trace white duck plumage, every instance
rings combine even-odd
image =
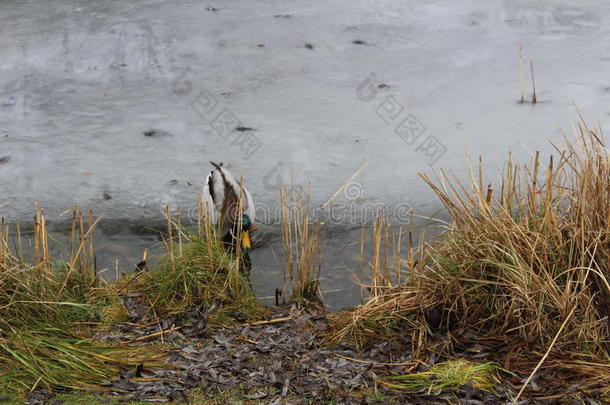
[[[203,200],[208,216],[214,224],[219,225],[220,230],[223,237],[232,230],[239,219],[234,209],[237,205],[240,194],[242,195],[242,215],[247,214],[250,223],[254,223],[254,204],[250,192],[244,187],[240,187],[240,184],[227,169],[223,167],[222,163],[218,164],[210,162],[214,166],[214,170],[207,175],[203,188]]]

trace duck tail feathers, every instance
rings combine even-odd
[[[211,163],[215,168],[216,169],[220,171],[222,166],[223,166],[223,162],[220,162],[220,164],[218,164],[214,162],[210,161],[210,165]]]

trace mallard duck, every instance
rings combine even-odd
[[[254,224],[254,205],[251,195],[247,189],[241,185],[223,165],[210,162],[214,166],[214,170],[206,177],[203,189],[203,197],[204,205],[213,223],[217,225],[223,242],[233,251],[237,243],[237,238],[241,236],[241,248],[248,250],[252,245],[250,235],[257,228]],[[238,205],[240,193],[242,197],[242,210],[240,219],[238,211]],[[239,232],[240,220],[241,219],[241,232]]]

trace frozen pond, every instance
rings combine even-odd
[[[211,161],[222,161],[236,173],[243,173],[261,214],[261,222],[274,223],[280,183],[312,181],[313,205],[323,205],[364,162],[370,162],[335,200],[339,215],[331,215],[333,226],[344,226],[346,232],[369,218],[365,210],[372,204],[380,204],[401,221],[410,208],[425,216],[440,208],[417,174],[442,167],[465,174],[465,154],[482,155],[490,174],[509,150],[526,159],[536,150],[552,151],[549,141],[560,142],[559,126],[570,131],[570,120],[576,117],[575,102],[586,120],[606,128],[610,120],[610,3],[603,1],[503,1],[309,0],[119,1],[0,1],[0,214],[13,220],[31,218],[35,201],[40,201],[51,220],[74,202],[107,218],[155,222],[165,204],[190,210]],[[518,44],[522,44],[527,101],[531,96],[529,61],[534,63],[538,104],[520,104]],[[118,246],[134,237],[134,250],[146,242],[128,232],[114,238]],[[334,269],[328,277],[346,278]]]

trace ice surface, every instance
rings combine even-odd
[[[466,153],[481,154],[491,168],[511,150],[523,159],[536,150],[551,151],[548,140],[559,140],[558,127],[568,128],[576,114],[573,99],[587,119],[604,127],[610,122],[610,4],[603,1],[379,1],[243,0],[221,1],[56,1],[0,2],[0,157],[11,156],[0,167],[0,202],[7,203],[0,213],[13,219],[31,216],[34,202],[39,200],[52,218],[75,201],[109,217],[157,217],[164,203],[186,208],[192,205],[211,160],[222,161],[244,177],[256,201],[273,206],[278,199],[276,180],[289,182],[291,167],[297,182],[312,179],[314,204],[323,203],[365,160],[371,163],[356,179],[361,187],[350,202],[356,204],[379,201],[391,206],[408,201],[418,212],[429,213],[438,205],[416,174],[431,171],[430,158],[422,149],[423,140],[432,134],[447,150],[433,166],[464,172]],[[393,131],[398,121],[388,125],[376,111],[388,95],[405,109],[398,120],[411,113],[426,127],[423,135],[410,146]],[[539,104],[519,104],[518,43],[522,43],[525,63],[534,60]],[[226,107],[247,131],[229,133],[226,139],[212,130],[211,121]],[[218,103],[212,113],[202,116],[190,106],[205,90]],[[369,102],[357,88],[373,73],[377,94]],[[260,140],[261,146],[253,152],[244,141]],[[526,97],[530,97],[529,71],[526,65]],[[347,201],[342,192],[336,201]],[[142,134],[155,129],[153,137]]]

